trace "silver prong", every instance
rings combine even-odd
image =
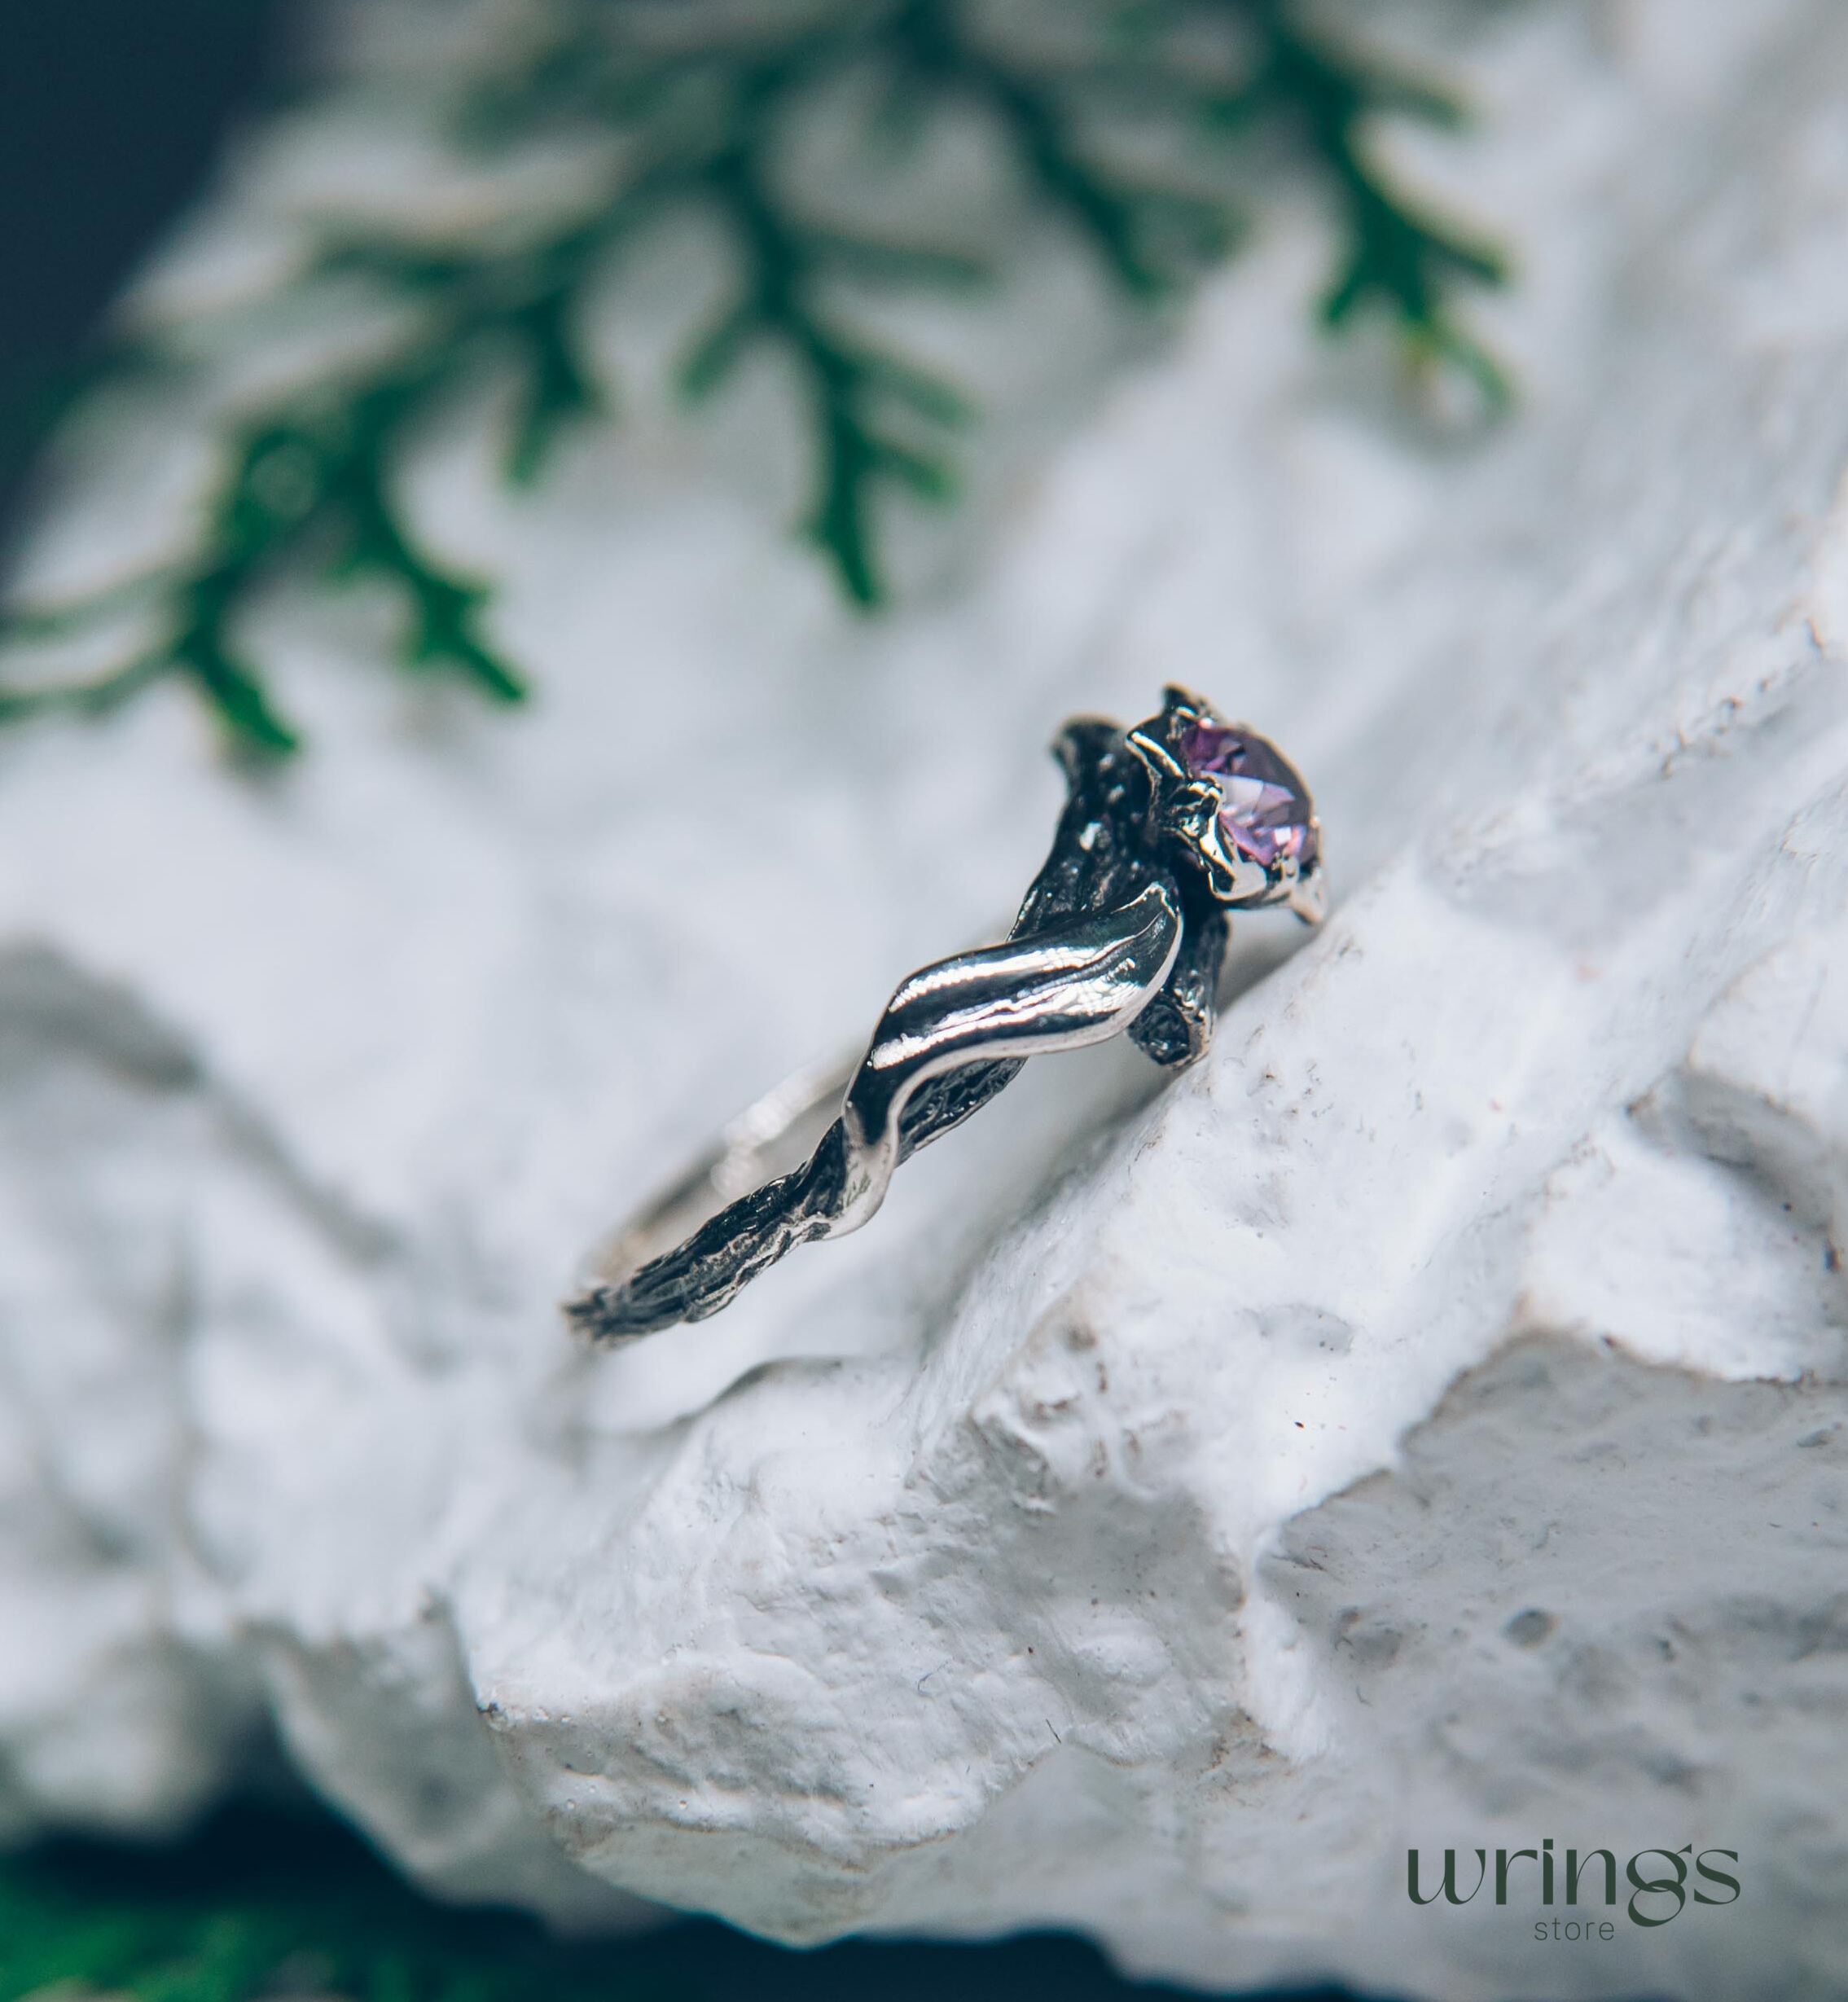
[[[1326,880],[1319,866],[1305,876],[1299,876],[1292,885],[1286,900],[1288,907],[1302,923],[1312,926],[1320,925],[1327,915]]]

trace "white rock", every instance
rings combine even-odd
[[[1832,0],[1620,7],[1538,7],[1477,24],[1460,55],[1486,130],[1418,154],[1521,246],[1523,285],[1493,316],[1527,384],[1523,415],[1473,454],[1420,443],[1302,330],[1322,249],[1306,216],[1218,283],[1164,359],[1103,374],[1114,333],[1055,244],[1025,238],[1043,285],[928,334],[1016,416],[992,428],[961,539],[909,536],[911,609],[882,626],[850,625],[780,527],[781,401],[768,376],[713,432],[688,432],[639,393],[626,433],[586,441],[538,500],[507,500],[476,426],[434,450],[419,490],[435,533],[507,577],[500,630],[540,671],[543,700],[512,721],[391,682],[382,617],[289,594],[263,623],[314,755],[273,785],[219,770],[182,697],[0,746],[0,1811],[6,1828],[171,1825],[235,1778],[266,1717],[309,1780],[436,1888],[617,1925],[656,1899],[789,1938],[1078,1925],[1137,1970],[1215,1987],[1320,1973],[1419,1995],[1833,1995],[1848,1969],[1848,1465],[1841,1251],[1848,1202],[1848,23]],[[1288,745],[1318,786],[1341,901],[1312,943],[1252,923],[1211,1059],[1165,1089],[1126,1050],[1048,1061],[903,1174],[872,1230],[794,1259],[715,1321],[595,1362],[572,1351],[551,1311],[582,1245],[684,1150],[788,1065],[863,1030],[897,975],[990,926],[1036,867],[1058,797],[1040,745],[1073,709],[1144,713],[1166,677],[1202,686]],[[1534,1861],[1461,1908],[1408,1902],[1406,1853],[1533,1849],[1736,1851],[1740,1898],[1583,1945],[1535,1941]],[[186,474],[171,424],[50,522],[37,575],[96,575],[142,534],[130,500]],[[336,142],[311,128],[281,143],[224,228],[268,245]],[[668,345],[678,294],[644,272],[611,345],[644,361]]]

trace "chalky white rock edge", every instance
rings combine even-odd
[[[267,787],[218,771],[183,700],[0,746],[0,1827],[172,1827],[239,1778],[266,1719],[307,1778],[433,1888],[614,1926],[663,1900],[789,1938],[1078,1925],[1137,1970],[1218,1988],[1316,1974],[1428,1996],[1835,1995],[1848,1962],[1844,1231],[1848,1229],[1848,22],[1831,0],[1500,11],[1457,47],[1486,130],[1417,154],[1522,247],[1523,288],[1495,320],[1527,384],[1520,422],[1472,454],[1433,450],[1300,330],[1322,249],[1306,216],[1215,287],[1164,358],[1104,375],[1072,266],[1042,243],[1040,299],[919,327],[1021,418],[990,429],[968,541],[906,544],[912,608],[883,628],[850,626],[778,529],[778,389],[766,379],[703,439],[638,397],[622,438],[583,444],[544,497],[508,503],[467,430],[433,445],[419,490],[434,533],[508,577],[501,630],[541,671],[543,701],[516,720],[406,696],[379,670],[383,615],[291,596],[264,623],[315,755]],[[1048,1062],[902,1176],[876,1231],[794,1259],[715,1322],[595,1362],[569,1350],[551,1308],[582,1246],[683,1147],[791,1064],[863,1030],[899,972],[982,933],[1036,866],[1058,789],[1038,747],[1073,709],[1143,713],[1164,678],[1204,686],[1284,744],[1317,786],[1341,900],[1309,944],[1253,923],[1213,1056],[1159,1097],[1127,1051]],[[1536,1846],[1736,1849],[1745,1895],[1585,1949],[1533,1942],[1534,1902],[1412,1908],[1405,1850]],[[55,510],[33,564],[47,584],[106,571],[198,474],[169,414]],[[372,184],[352,134],[313,126],[278,139],[180,262],[195,283],[281,241],[309,194]],[[612,320],[612,346],[646,365],[666,342],[681,267],[664,251],[647,323]],[[697,743],[673,728],[689,686],[708,691]]]

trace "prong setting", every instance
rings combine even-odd
[[[1203,880],[1213,900],[1229,908],[1253,908],[1283,903],[1305,923],[1319,924],[1325,911],[1319,827],[1307,787],[1272,744],[1244,726],[1220,722],[1201,697],[1172,684],[1165,689],[1162,711],[1126,733],[1126,741],[1149,776],[1151,836],[1183,856]]]

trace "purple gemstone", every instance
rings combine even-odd
[[[1317,859],[1317,841],[1308,793],[1300,777],[1265,740],[1243,729],[1203,722],[1189,726],[1180,744],[1183,761],[1193,777],[1213,779],[1221,795],[1219,821],[1227,840],[1238,853],[1269,870],[1289,856],[1305,871]]]

